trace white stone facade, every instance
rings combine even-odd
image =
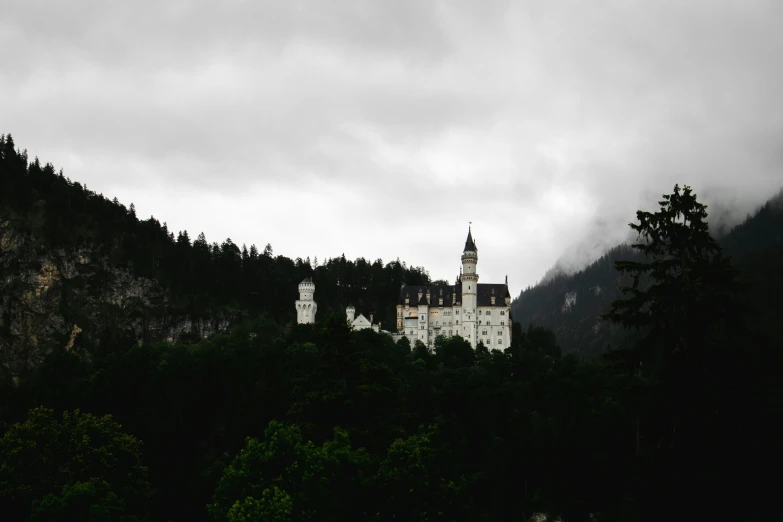
[[[397,337],[406,336],[413,344],[417,340],[432,348],[436,336],[460,336],[467,340],[474,349],[480,341],[489,349],[507,349],[511,344],[511,321],[510,308],[511,300],[507,281],[503,284],[480,284],[477,270],[478,254],[470,229],[462,256],[462,268],[460,276],[454,285],[404,286],[401,291],[397,312]]]
[[[314,300],[315,285],[310,278],[306,278],[298,286],[300,297],[295,303],[297,314],[297,324],[311,324],[315,322],[315,317],[317,310],[317,304]]]
[[[360,314],[356,317],[354,307],[349,305],[346,309],[346,318],[348,323],[352,328],[354,330],[361,330],[369,328],[376,332],[380,332],[380,324],[372,324],[372,313],[369,320],[364,315]]]

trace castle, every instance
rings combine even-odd
[[[400,301],[397,307],[397,329],[400,336],[405,335],[413,342],[418,340],[430,347],[437,336],[459,336],[467,340],[474,349],[480,341],[489,349],[507,349],[511,344],[511,320],[510,309],[511,299],[508,287],[508,280],[502,284],[480,284],[477,271],[478,253],[470,228],[461,258],[462,264],[461,274],[454,285],[437,285],[403,286],[400,293]]]
[[[402,286],[397,307],[397,334],[391,334],[395,341],[404,336],[412,342],[418,340],[431,348],[435,338],[441,335],[448,337],[459,336],[468,341],[474,349],[480,342],[490,349],[507,349],[511,343],[511,321],[510,309],[511,299],[508,287],[508,280],[502,284],[480,284],[477,271],[478,253],[470,227],[461,260],[462,264],[461,273],[454,285],[424,285]],[[296,301],[297,324],[314,324],[317,305],[313,298],[315,287],[311,279],[307,278],[299,284],[300,299]],[[346,311],[347,322],[356,330],[371,328],[376,332],[380,331],[380,325],[372,324],[372,314],[369,320],[361,314],[356,318],[354,306],[347,306]]]

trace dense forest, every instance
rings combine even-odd
[[[43,241],[47,248],[72,248],[87,244],[99,245],[113,266],[127,267],[139,276],[154,278],[170,291],[177,306],[183,313],[204,314],[218,307],[229,305],[270,314],[274,319],[284,320],[296,317],[292,302],[298,298],[297,284],[306,277],[312,277],[318,291],[319,308],[326,313],[342,310],[350,303],[381,321],[393,324],[396,319],[395,307],[402,284],[423,284],[429,282],[429,275],[422,267],[408,267],[398,260],[384,264],[382,260],[369,261],[362,258],[352,261],[342,257],[324,260],[320,265],[315,260],[274,256],[272,245],[268,244],[263,248],[234,245],[231,239],[209,243],[202,232],[193,239],[187,231],[174,232],[155,218],[138,219],[132,202],[128,209],[116,199],[110,200],[65,177],[50,164],[41,165],[37,157],[29,162],[26,152],[14,152],[13,139],[9,134],[0,145],[9,157],[3,159],[3,188],[0,198],[4,213],[20,218],[21,225]]]
[[[34,342],[40,353],[66,344],[73,325],[80,327],[79,342],[93,349],[120,343],[127,347],[140,341],[153,342],[171,337],[176,341],[198,340],[206,335],[199,323],[215,323],[206,333],[223,330],[226,323],[262,314],[282,323],[296,318],[294,302],[298,297],[297,284],[308,276],[315,282],[320,315],[343,311],[349,303],[384,326],[394,328],[400,288],[403,284],[427,284],[430,275],[422,268],[395,261],[335,258],[322,261],[274,256],[272,247],[238,246],[230,240],[209,243],[202,232],[193,239],[187,231],[173,231],[153,217],[139,220],[132,203],[127,207],[57,173],[53,165],[28,160],[26,152],[17,150],[10,134],[0,139],[0,234],[6,231],[0,250],[0,292],[7,294],[0,299],[1,341],[15,344],[14,356],[2,361],[14,377],[37,364],[39,356],[23,353],[17,345]],[[41,284],[30,284],[48,270],[58,279],[56,291],[46,291],[57,296],[58,301],[26,306],[42,299]]]
[[[5,136],[0,147],[1,218],[32,238],[40,254],[95,244],[109,264],[157,281],[183,313],[212,313],[216,307],[231,306],[242,311],[225,331],[208,337],[140,342],[109,331],[98,345],[81,331],[66,329],[62,340],[34,369],[0,380],[0,511],[11,520],[244,521],[356,520],[465,521],[528,520],[539,514],[568,521],[781,520],[776,471],[782,461],[783,397],[780,344],[761,328],[743,296],[743,278],[708,232],[706,210],[689,188],[675,187],[656,210],[638,212],[634,225],[641,239],[616,266],[607,266],[622,286],[602,313],[606,323],[634,332],[631,343],[593,360],[563,353],[552,330],[514,323],[512,347],[504,351],[473,348],[461,339],[438,338],[433,349],[369,331],[350,331],[340,306],[365,294],[368,308],[401,283],[427,279],[426,271],[395,262],[386,265],[334,260],[319,266],[238,248],[227,241],[220,245],[178,238],[155,220],[139,221],[133,212],[56,173],[54,167],[30,160]],[[285,285],[311,273],[333,304],[313,325],[292,325]],[[7,248],[0,264],[5,278],[24,268]],[[4,316],[1,351],[15,334]],[[7,311],[16,298],[0,297]]]

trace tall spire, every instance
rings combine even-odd
[[[474,240],[473,239],[470,224],[469,227],[469,231],[465,245],[464,252],[477,252],[477,251]]]

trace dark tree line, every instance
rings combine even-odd
[[[174,306],[169,312],[201,317],[227,306],[265,313],[278,320],[295,319],[293,303],[298,297],[297,285],[306,277],[312,277],[316,285],[316,297],[321,314],[343,310],[349,304],[392,329],[396,325],[395,309],[402,284],[427,284],[430,276],[422,267],[410,267],[398,260],[384,264],[382,260],[369,261],[362,258],[352,261],[342,256],[330,259],[317,266],[308,259],[274,256],[272,246],[268,244],[261,250],[255,246],[236,245],[230,238],[220,243],[208,241],[203,232],[194,238],[186,231],[174,232],[155,218],[139,219],[132,204],[127,208],[115,199],[111,200],[66,177],[49,163],[42,165],[37,158],[28,162],[27,153],[16,149],[11,134],[0,138],[0,212],[13,220],[15,225],[29,232],[47,248],[75,249],[86,246],[97,248],[113,266],[130,268],[138,275],[155,279],[171,292]]]

